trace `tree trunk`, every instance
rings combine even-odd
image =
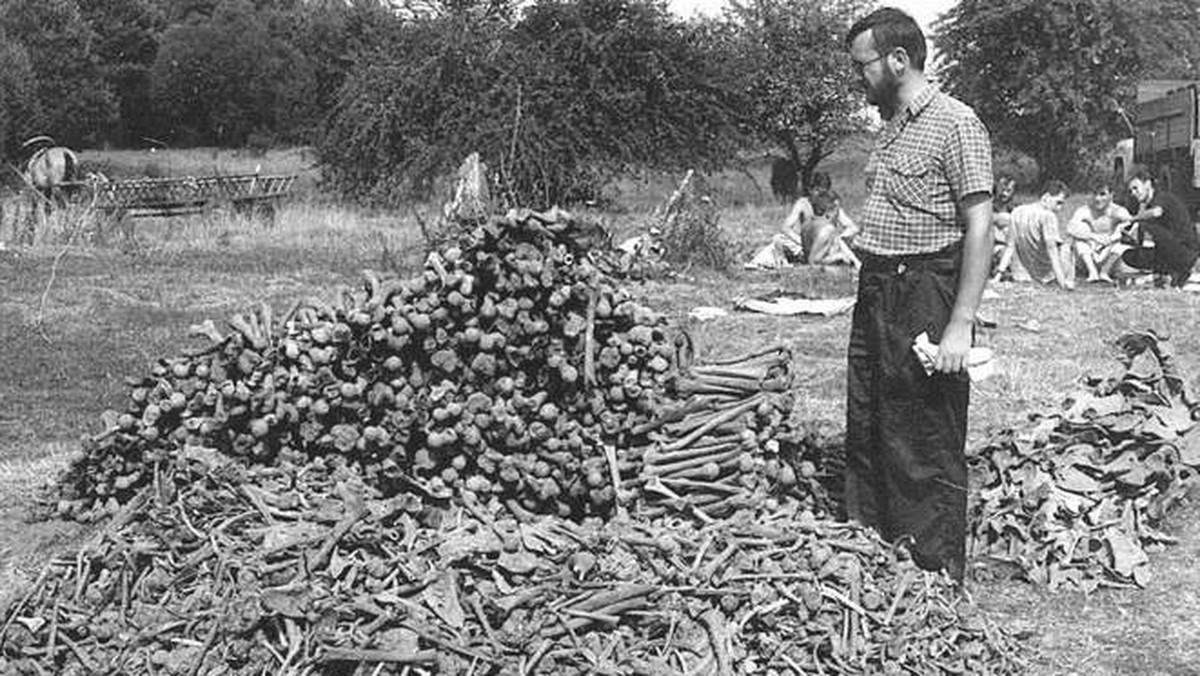
[[[790,135],[784,135],[782,139],[784,145],[784,149],[787,153],[790,160],[797,169],[803,166],[803,161],[794,137]]]
[[[817,143],[810,147],[801,169],[804,191],[805,195],[811,194],[812,178],[817,166],[829,153],[824,151],[823,144]]]
[[[787,155],[786,159],[777,158],[773,163],[771,169],[771,186],[773,194],[782,202],[789,203],[796,199],[801,193],[798,185],[799,171],[801,166],[801,158],[794,137],[787,133],[780,133],[777,138],[780,145]]]

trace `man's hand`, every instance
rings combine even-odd
[[[1137,214],[1133,216],[1133,221],[1140,221],[1160,218],[1163,213],[1162,207],[1158,206],[1148,208],[1143,205],[1141,205]]]
[[[1117,232],[1117,241],[1121,241],[1136,242],[1139,237],[1139,226],[1137,221],[1130,221],[1122,226]]]
[[[935,368],[939,373],[956,373],[965,370],[972,339],[972,323],[952,319],[944,331],[939,344]]]

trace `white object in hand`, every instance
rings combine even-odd
[[[980,347],[971,347],[967,359],[967,370],[970,380],[974,382],[982,381],[994,374],[995,370],[995,354],[990,348]],[[931,343],[927,333],[923,332],[914,340],[913,350],[928,375],[932,375],[935,369],[938,345]]]

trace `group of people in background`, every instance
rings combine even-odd
[[[1065,184],[1054,179],[1046,183],[1037,201],[1012,208],[1015,185],[1010,177],[998,178],[993,189],[993,220],[996,242],[992,280],[1033,281],[1074,289],[1077,272],[1085,273],[1088,283],[1119,284],[1138,277],[1153,275],[1157,284],[1181,288],[1187,283],[1200,252],[1200,237],[1185,205],[1174,194],[1157,189],[1153,176],[1141,170],[1129,179],[1126,204],[1118,203],[1108,182],[1097,182],[1090,187],[1087,203],[1077,209],[1061,229],[1058,216],[1070,192]]]
[[[1084,282],[1119,285],[1150,274],[1158,284],[1180,288],[1187,283],[1200,252],[1200,238],[1184,204],[1173,193],[1157,190],[1153,176],[1142,170],[1129,179],[1127,200],[1118,201],[1110,184],[1101,180],[1090,185],[1087,203],[1077,208],[1062,228],[1059,219],[1070,192],[1065,183],[1054,179],[1045,184],[1037,201],[1014,206],[1016,186],[1013,177],[999,176],[994,183],[992,198],[995,244],[991,280],[1034,281],[1073,290],[1080,275],[1086,275]],[[859,228],[846,213],[826,173],[816,172],[807,195],[796,200],[777,234],[747,263],[748,268],[777,268],[792,264],[848,264],[858,267],[862,264],[850,245]]]

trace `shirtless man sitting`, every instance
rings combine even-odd
[[[808,196],[797,198],[788,216],[770,242],[756,253],[745,266],[750,269],[774,269],[795,263],[833,264],[848,263],[858,266],[859,262],[847,243],[858,231],[857,226],[842,208],[837,194],[833,192],[828,175],[817,171],[813,176]]]
[[[1067,230],[1078,258],[1086,268],[1088,282],[1115,282],[1111,276],[1112,269],[1128,246],[1120,243],[1122,225],[1131,221],[1132,217],[1128,210],[1114,202],[1111,189],[1104,181],[1094,184],[1089,202],[1077,209],[1067,224]]]
[[[815,194],[811,198],[814,216],[801,227],[800,235],[805,263],[821,265],[840,264],[850,264],[857,267],[862,265],[847,243],[857,232],[857,228],[851,219],[846,217],[840,206],[840,199],[836,192],[828,191]]]

